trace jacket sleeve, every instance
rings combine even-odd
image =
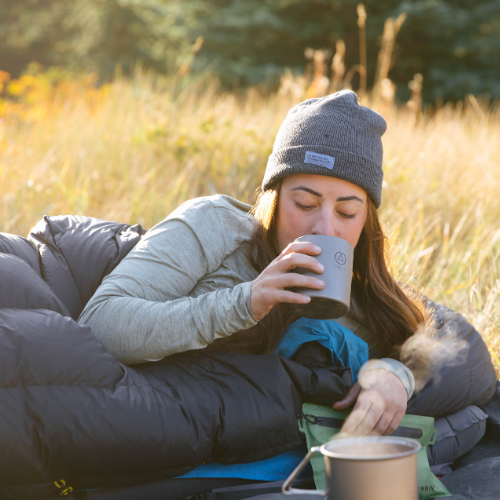
[[[451,363],[444,362],[435,368],[430,378],[421,390],[412,397],[408,403],[407,413],[411,414],[428,416],[439,418],[455,413],[470,405],[482,405],[488,402],[494,395],[496,384],[496,375],[488,349],[479,333],[464,317],[448,308],[427,300],[427,306],[433,310],[435,324],[437,328],[436,337],[440,339],[452,338],[464,341],[466,346],[462,355]]]
[[[203,348],[215,340],[249,328],[257,323],[250,306],[251,282],[239,283],[232,287],[223,288],[194,297],[190,294],[201,279],[219,268],[226,257],[234,251],[248,232],[242,226],[242,218],[229,210],[215,207],[213,203],[201,200],[189,202],[172,213],[167,219],[151,230],[105,279],[80,316],[79,322],[88,325],[110,353],[123,363],[130,364],[159,360],[174,353]],[[217,210],[224,210],[222,217]]]

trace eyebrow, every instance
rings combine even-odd
[[[291,191],[300,190],[302,190],[321,198],[324,196],[322,194],[305,186],[300,186],[298,187],[292,188]],[[342,197],[338,197],[336,200],[337,202],[350,201],[355,201],[359,202],[363,204],[364,202],[365,201],[358,197],[353,195],[353,196]]]
[[[320,198],[324,197],[323,196],[322,194],[307,187],[303,186],[298,186],[300,187],[292,188],[291,191],[300,190],[302,190],[314,195]]]
[[[351,201],[352,200],[357,201],[361,203],[364,203],[364,200],[356,196],[349,196],[345,197],[341,197],[337,198],[337,202],[347,201]]]

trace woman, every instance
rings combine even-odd
[[[389,274],[384,257],[384,237],[376,210],[381,203],[382,180],[382,137],[387,125],[380,115],[358,104],[356,95],[350,91],[343,91],[320,99],[310,99],[291,109],[279,131],[267,167],[259,200],[248,216],[251,207],[224,195],[192,200],[184,204],[151,230],[104,281],[79,318],[79,322],[88,324],[110,352],[123,362],[129,364],[158,360],[177,352],[200,348],[227,349],[258,354],[270,353],[288,324],[294,320],[285,303],[306,303],[309,297],[287,290],[292,287],[322,288],[321,267],[315,257],[322,250],[309,243],[296,243],[294,239],[305,234],[327,234],[346,239],[355,247],[352,314],[338,321],[369,343],[370,357],[387,358],[369,366],[376,372],[372,386],[361,389],[356,383],[345,398],[333,407],[341,409],[354,405],[354,409],[345,424],[344,431],[356,434],[388,434],[394,431],[403,417],[414,387],[413,374],[402,363],[390,357],[426,319],[421,305],[399,286]],[[313,269],[318,275],[318,279],[291,272],[297,266]]]

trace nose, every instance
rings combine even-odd
[[[318,217],[315,221],[312,230],[312,234],[319,235],[326,235],[337,236],[337,233],[335,225],[335,220],[333,214],[330,210],[322,210]]]

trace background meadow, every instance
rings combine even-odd
[[[28,74],[13,81],[3,72],[5,91],[11,96],[0,103],[0,230],[23,235],[44,215],[79,214],[152,227],[186,199],[219,193],[227,194],[250,203],[261,181],[276,133],[289,108],[304,98],[298,81],[284,79],[280,91],[267,92],[250,89],[244,93],[222,92],[213,78],[186,79],[181,76],[163,79],[138,70],[133,78],[116,78],[112,83],[96,87],[92,75],[75,77],[58,70],[39,72],[33,66]],[[380,213],[392,242],[391,259],[396,276],[434,299],[464,314],[482,333],[500,370],[500,144],[499,137],[500,107],[488,107],[471,96],[463,102],[447,105],[427,114],[416,114],[408,107],[398,107],[385,101],[367,102],[385,115],[389,128],[383,139],[385,149],[383,201]]]
[[[0,55],[7,71],[0,71],[0,231],[24,235],[43,215],[78,214],[152,227],[188,198],[223,193],[253,204],[278,129],[288,110],[300,101],[354,86],[362,102],[384,115],[389,127],[383,138],[385,179],[380,213],[390,240],[389,258],[397,278],[464,315],[482,333],[500,375],[500,113],[499,88],[500,8],[497,0],[449,0],[446,5],[418,0],[414,2],[327,2],[320,0],[271,0],[264,4],[256,0],[153,0],[143,3],[132,0],[18,1],[0,0],[7,15],[0,22]]]

